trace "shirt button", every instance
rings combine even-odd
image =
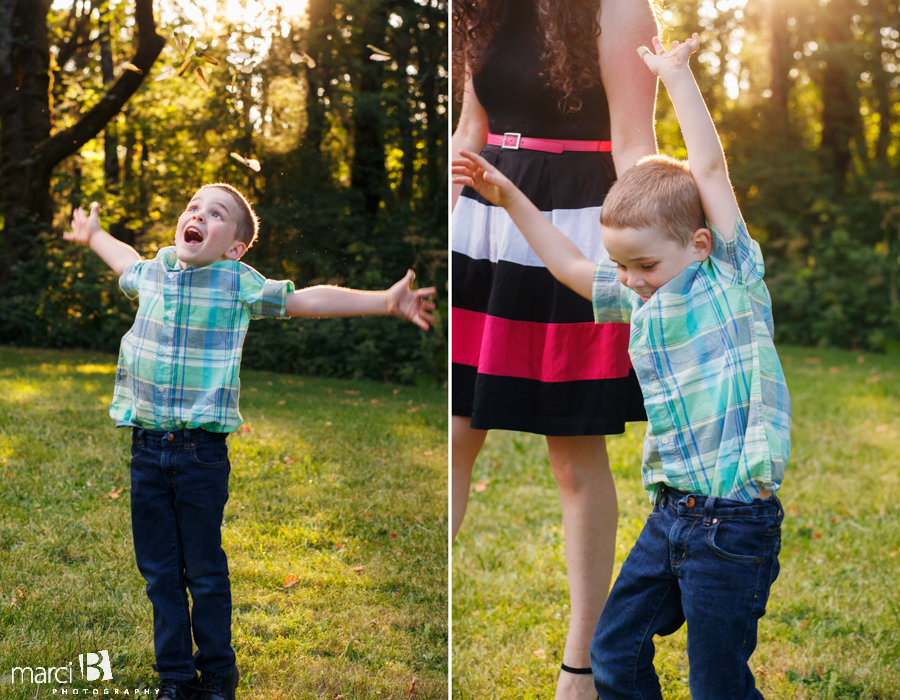
[[[175,273],[174,272],[171,272],[167,274],[169,279],[174,279],[175,275]]]
[[[174,317],[174,311],[172,310],[170,310],[166,312],[166,316],[171,319],[172,318]]]
[[[162,393],[164,392],[164,387],[159,387],[159,392]]]
[[[669,444],[669,438],[667,437],[663,437],[661,440],[662,444],[667,445]]]

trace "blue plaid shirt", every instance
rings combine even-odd
[[[713,250],[707,261],[693,264],[657,291],[645,304],[637,294],[620,283],[614,262],[603,260],[596,265],[592,296],[596,323],[631,322],[629,354],[643,392],[648,420],[643,452],[642,479],[653,503],[657,500],[660,483],[687,492],[750,502],[762,489],[776,491],[781,484],[790,449],[790,399],[781,366],[774,346],[771,301],[763,279],[764,265],[758,244],[750,238],[743,221],[738,220],[734,239],[726,243],[712,226]]]
[[[116,383],[110,414],[118,426],[134,426],[158,430],[201,428],[214,432],[233,432],[243,423],[238,406],[240,387],[239,371],[243,343],[250,319],[269,316],[285,318],[286,294],[295,291],[292,282],[268,280],[254,269],[238,261],[227,260],[199,268],[181,269],[174,246],[159,250],[156,258],[131,263],[120,276],[119,285],[127,297],[139,299],[139,307],[133,328],[122,338],[116,376]]]

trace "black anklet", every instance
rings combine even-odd
[[[564,662],[561,666],[561,669],[566,672],[573,674],[583,675],[592,674],[592,670],[590,667],[584,668],[575,668],[569,667]]]

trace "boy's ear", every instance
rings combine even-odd
[[[247,251],[247,245],[242,241],[236,240],[230,248],[224,254],[227,259],[238,261]]]
[[[695,262],[703,262],[708,258],[712,250],[712,237],[710,231],[705,228],[699,228],[691,235],[690,243],[691,251],[694,257]]]

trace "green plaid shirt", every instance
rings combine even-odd
[[[134,426],[157,430],[201,428],[214,432],[234,432],[243,421],[238,406],[240,389],[239,370],[243,343],[250,319],[266,317],[285,317],[286,295],[294,290],[292,282],[268,280],[254,269],[238,261],[227,260],[196,269],[181,269],[174,246],[160,249],[155,259],[139,261],[127,266],[118,283],[127,297],[139,299],[139,307],[133,328],[122,338],[110,414],[118,426]]]
[[[640,296],[620,283],[614,262],[601,260],[595,268],[592,297],[596,322],[631,322],[629,354],[643,392],[648,419],[642,466],[643,483],[655,503],[660,483],[687,492],[749,502],[764,488],[775,492],[781,484],[790,448],[790,398],[773,341],[772,303],[763,280],[764,266],[759,246],[750,237],[742,220],[738,220],[734,239],[726,243],[712,226],[713,252],[705,262],[692,264],[643,303]]]

